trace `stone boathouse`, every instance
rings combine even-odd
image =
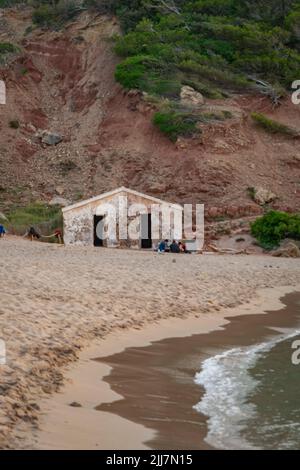
[[[64,240],[66,245],[71,244],[89,246],[94,246],[140,248],[153,248],[161,238],[180,238],[180,231],[183,209],[181,205],[169,203],[159,199],[124,187],[119,188],[63,208],[64,230]]]

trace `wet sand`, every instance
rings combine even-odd
[[[68,383],[60,393],[41,403],[44,415],[40,421],[40,431],[35,433],[33,447],[40,449],[145,449],[206,449],[210,447],[204,441],[207,431],[206,418],[194,410],[193,406],[200,401],[202,390],[194,381],[195,373],[200,370],[201,362],[209,356],[238,345],[251,345],[277,333],[272,328],[292,327],[299,323],[299,294],[293,294],[291,288],[261,290],[250,304],[216,314],[207,314],[204,319],[182,320],[174,319],[162,320],[159,325],[150,326],[141,331],[129,331],[110,336],[100,344],[96,344],[84,352],[79,362],[66,376]],[[79,409],[69,406],[73,400],[83,405]],[[277,299],[288,292],[282,303]]]

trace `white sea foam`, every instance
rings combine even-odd
[[[242,431],[246,429],[248,420],[257,414],[255,405],[247,401],[249,395],[256,387],[258,383],[249,373],[249,369],[254,366],[259,357],[273,348],[276,344],[298,335],[299,331],[285,330],[283,334],[263,343],[248,347],[234,348],[212,357],[203,362],[201,371],[195,375],[195,382],[204,387],[205,391],[202,400],[194,408],[208,417],[208,432],[205,441],[217,449],[256,449],[242,437]]]

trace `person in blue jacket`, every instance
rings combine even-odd
[[[6,231],[3,225],[1,223],[0,225],[0,238],[4,237],[4,236],[6,232]]]
[[[166,239],[167,240],[162,240],[159,244],[158,249],[158,253],[164,253],[168,247],[168,240]]]

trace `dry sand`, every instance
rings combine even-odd
[[[64,382],[65,365],[76,359],[80,350],[95,340],[103,339],[109,332],[117,332],[125,328],[140,329],[149,323],[157,323],[169,317],[188,318],[198,318],[199,325],[217,311],[249,301],[257,289],[268,287],[295,286],[300,284],[300,267],[298,259],[276,259],[264,256],[174,255],[158,255],[154,253],[61,246],[35,243],[10,237],[0,241],[1,273],[0,337],[6,341],[7,355],[7,364],[0,369],[1,382],[0,389],[0,447],[22,448],[28,445],[28,438],[37,425],[40,414],[40,399],[53,391],[57,391]],[[131,423],[133,436],[141,431],[140,426]],[[182,328],[183,336],[190,333],[184,321]],[[218,325],[214,314],[210,329]],[[172,328],[170,320],[166,329]]]

